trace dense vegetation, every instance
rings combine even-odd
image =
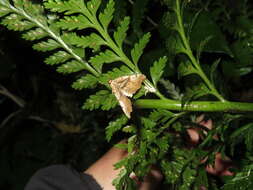
[[[22,189],[32,173],[41,167],[56,163],[68,163],[82,170],[95,160],[111,145],[123,138],[128,138],[128,144],[116,144],[119,148],[127,149],[131,154],[115,166],[123,168],[114,183],[117,189],[135,189],[135,183],[128,177],[133,170],[140,179],[146,175],[152,165],[158,165],[164,176],[163,189],[239,189],[252,189],[253,123],[253,78],[253,3],[248,1],[216,0],[205,1],[161,0],[150,1],[146,0],[125,1],[101,0],[49,0],[39,1],[17,0],[0,0],[0,16],[2,25],[0,47],[1,62],[0,67],[0,101],[1,109],[0,140],[1,152],[0,158],[1,180],[0,187],[4,189]],[[127,97],[126,92],[130,87],[131,80],[124,80],[140,75],[147,77],[138,91],[133,93],[133,98]],[[218,154],[223,161],[229,161],[229,166],[219,173],[207,172],[206,166],[215,164]],[[133,104],[132,117],[120,108]],[[189,131],[194,131],[200,137],[196,142],[191,141]],[[233,170],[233,175],[228,176],[221,174],[229,168]],[[42,53],[31,50],[31,46]],[[57,74],[54,69],[64,75]],[[20,35],[26,40],[19,39]]]

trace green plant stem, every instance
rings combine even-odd
[[[48,33],[48,35],[58,42],[62,47],[65,50],[70,54],[71,54],[73,58],[82,63],[86,66],[85,67],[89,72],[98,77],[100,74],[94,69],[90,66],[88,62],[84,60],[79,56],[75,53],[74,53],[73,49],[70,48],[62,39],[62,38],[52,31],[49,27],[45,25],[40,22],[35,18],[34,18],[28,14],[23,10],[15,7],[9,4],[5,5],[4,3],[3,5],[10,9],[17,14],[21,15],[31,22],[36,24],[39,28],[43,29],[44,31]]]
[[[214,112],[218,111],[231,112],[253,112],[253,103],[235,102],[225,101],[227,102],[215,101],[193,101],[188,104],[185,104],[183,108],[182,105],[180,101],[167,99],[160,100],[154,99],[139,99],[134,102],[134,104],[137,108],[148,109],[165,109],[179,111],[193,111]]]
[[[179,2],[179,0],[176,0],[176,8],[175,12],[177,17],[178,27],[178,32],[182,40],[184,46],[186,50],[185,53],[189,58],[192,63],[196,69],[198,74],[206,84],[210,90],[212,94],[220,100],[220,101],[225,102],[226,100],[221,96],[217,90],[210,81],[205,74],[193,54],[188,40],[187,40],[183,24],[180,5]]]

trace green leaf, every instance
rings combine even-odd
[[[20,31],[28,30],[29,29],[35,26],[35,24],[26,20],[23,20],[25,19],[21,16],[13,13],[3,18],[1,24],[5,25],[9,30]]]
[[[203,40],[201,41],[198,48],[197,49],[197,55],[196,55],[198,62],[200,59],[201,53],[202,53],[205,47],[208,43],[211,39],[212,41],[213,36],[209,36],[207,37]]]
[[[71,55],[64,51],[59,51],[49,57],[45,60],[45,63],[50,65],[54,65],[65,62],[66,61],[72,57]]]
[[[168,110],[160,109],[159,110],[155,110],[150,113],[149,118],[151,120],[154,122],[158,123],[156,124],[160,123],[163,123],[167,121],[169,119],[173,117],[174,117],[175,114],[172,112]]]
[[[33,48],[36,50],[44,52],[53,50],[61,47],[60,44],[57,44],[59,43],[54,40],[50,39],[47,41],[40,42],[38,43],[33,45]]]
[[[155,127],[156,126],[156,122],[153,121],[148,118],[146,118],[142,117],[141,120],[142,123],[144,128],[149,129],[151,129]]]
[[[33,30],[30,30],[27,32],[23,34],[22,33],[22,37],[26,40],[32,41],[37,40],[38,40],[47,36],[49,34],[47,33],[43,30],[41,28],[37,28]]]
[[[183,95],[184,94],[180,93],[180,89],[179,88],[174,85],[176,84],[174,84],[168,80],[161,79],[159,82],[164,86],[167,92],[171,98],[177,100],[181,100],[183,96]]]
[[[82,63],[78,61],[74,60],[71,60],[73,61],[69,61],[68,63],[63,64],[57,68],[57,72],[65,74],[67,74],[75,72],[81,71],[86,69],[86,66]]]
[[[198,17],[193,28],[192,27],[192,32],[190,38],[190,43],[192,48],[196,50],[197,50],[201,41],[207,38],[208,37],[212,36],[212,38],[205,46],[203,50],[203,51],[212,53],[214,52],[221,53],[225,53],[233,57],[233,55],[231,51],[228,46],[227,42],[223,34],[217,24],[212,20],[212,16],[207,12],[202,11]],[[193,17],[188,17],[191,18]]]
[[[114,53],[114,52],[110,50],[106,50],[105,52],[102,52],[97,55],[93,57],[91,57],[91,59],[89,61],[96,70],[100,72],[102,71],[102,67],[104,63],[110,63],[114,62],[119,61],[122,59]]]
[[[88,36],[79,36],[75,33],[65,33],[62,38],[65,42],[75,46],[84,48],[88,47],[93,49],[95,51],[99,50],[100,46],[108,44],[98,35],[99,34],[93,33]]]
[[[135,126],[131,125],[129,125],[125,126],[122,130],[123,132],[128,133],[136,133],[137,132],[137,128]]]
[[[63,13],[63,12],[67,15],[75,13],[87,13],[88,11],[85,5],[83,0],[70,0],[66,1],[60,0],[45,0],[44,4],[45,8],[50,9],[50,11],[55,12]]]
[[[11,12],[10,9],[6,8],[8,7],[0,6],[0,17],[1,17],[5,16]]]
[[[98,82],[98,78],[93,75],[89,74],[86,75],[82,77],[72,84],[72,88],[76,89],[77,90],[81,90],[87,88],[92,88],[96,87],[96,85]]]
[[[186,52],[186,50],[183,44],[181,38],[177,35],[179,34],[174,34],[176,35],[171,35],[167,38],[165,43],[166,47],[166,48],[168,51],[170,55],[174,55]]]
[[[123,76],[133,74],[133,73],[129,68],[125,66],[121,66],[120,68],[114,68],[113,70],[101,75],[101,77],[99,77],[100,84],[101,83],[106,85],[107,83],[108,85],[109,80],[112,80],[121,76]]]
[[[94,15],[92,16],[96,16],[96,13],[101,3],[101,0],[91,0],[87,3],[87,7],[89,11]]]
[[[62,19],[56,23],[56,26],[62,29],[70,31],[76,29],[81,30],[86,28],[90,28],[94,27],[92,23],[90,22],[88,18],[82,15],[77,15],[79,16],[66,16]]]
[[[113,0],[109,0],[109,2],[107,4],[105,9],[104,9],[103,13],[100,13],[99,16],[99,20],[105,30],[106,30],[113,17],[114,9],[114,2]]]
[[[229,180],[222,188],[222,190],[239,190],[237,189],[244,190],[249,190],[253,188],[253,174],[252,169],[253,171],[253,165],[245,165],[241,172],[236,173],[235,177]]]
[[[111,121],[107,127],[106,128],[106,140],[109,141],[110,141],[112,137],[115,133],[116,132],[120,130],[128,121],[128,118],[124,115],[122,114],[121,116],[114,121]]]
[[[181,62],[178,67],[178,72],[179,78],[181,78],[188,75],[193,74],[199,73],[198,72],[193,66],[190,61],[183,61],[185,62]]]
[[[124,20],[120,22],[119,26],[116,31],[115,31],[113,35],[114,37],[114,39],[119,48],[123,48],[122,47],[123,42],[127,35],[127,33],[126,33],[129,27],[130,19],[130,17],[126,17],[123,19]]]
[[[143,53],[143,51],[145,47],[149,41],[150,37],[151,37],[150,33],[146,33],[139,41],[139,42],[135,44],[133,49],[131,51],[131,56],[133,61],[136,66],[140,57]]]
[[[82,108],[85,109],[92,110],[101,108],[103,110],[109,110],[115,107],[118,103],[118,102],[115,97],[110,91],[106,90],[101,90],[96,93],[97,94],[92,95],[87,99]]]
[[[216,70],[219,63],[220,63],[221,59],[218,59],[215,61],[214,62],[211,66],[210,71],[210,78],[212,83],[215,84],[215,70]]]
[[[145,19],[145,14],[147,10],[147,7],[149,0],[135,0],[133,5],[132,12],[132,27],[135,34],[137,34],[137,36],[139,36],[143,34],[142,29],[142,24],[144,17]]]
[[[166,67],[167,57],[163,56],[165,57],[160,58],[157,62],[156,60],[153,65],[150,69],[150,73],[152,80],[153,83],[156,87],[157,85],[157,83],[160,79],[164,71],[165,65]]]

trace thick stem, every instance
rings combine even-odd
[[[180,101],[167,99],[166,100],[148,99],[140,99],[136,101],[135,100],[134,104],[137,108],[152,109],[165,109],[179,111],[195,111],[214,112],[218,111],[231,112],[253,112],[253,103],[233,102],[225,101],[227,102],[215,101],[193,101],[188,104],[185,104],[183,108],[182,105]]]

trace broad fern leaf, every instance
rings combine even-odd
[[[82,15],[77,15],[79,16],[66,16],[62,19],[56,23],[56,26],[62,29],[71,31],[72,30],[76,29],[81,30],[86,28],[90,28],[94,26],[93,25],[89,20],[88,18]]]
[[[101,53],[91,58],[89,61],[96,70],[100,72],[102,71],[102,67],[104,63],[110,63],[114,62],[119,61],[122,59],[114,53],[114,52],[110,50],[106,50],[105,52],[101,52]]]
[[[47,36],[48,35],[44,30],[40,28],[37,28],[33,30],[30,30],[22,35],[22,37],[26,40],[32,41],[41,39]]]
[[[88,47],[94,49],[92,50],[97,51],[102,45],[106,45],[106,43],[98,34],[94,33],[88,36],[79,36],[75,33],[67,33],[63,35],[63,39],[65,42],[75,46],[84,48]]]
[[[53,50],[61,47],[60,44],[55,41],[55,40],[50,39],[47,41],[40,42],[38,43],[33,45],[33,48],[36,50],[44,52]]]
[[[44,6],[48,9],[53,12],[66,13],[64,14],[69,15],[75,13],[82,13],[80,12],[88,13],[88,11],[85,5],[83,0],[69,0],[65,1],[61,0],[46,0],[44,4]]]
[[[110,141],[114,133],[118,131],[127,123],[128,119],[125,115],[122,115],[114,121],[111,121],[107,127],[106,128],[106,140],[109,141]]]
[[[57,52],[51,56],[46,59],[45,62],[46,64],[53,65],[65,62],[66,61],[72,57],[72,56],[64,51],[59,51]]]
[[[88,10],[93,14],[91,15],[96,16],[96,13],[101,3],[101,0],[90,0],[87,4],[87,5]]]
[[[109,110],[115,107],[117,104],[118,103],[115,97],[110,91],[106,90],[101,90],[96,93],[97,94],[92,95],[87,99],[82,108],[84,109],[91,110],[102,108],[100,109],[104,110]]]
[[[98,82],[98,78],[93,75],[89,74],[86,75],[82,77],[72,84],[72,88],[76,89],[77,90],[81,90],[87,88],[94,88]]]
[[[127,35],[127,33],[126,33],[129,27],[130,19],[130,17],[125,17],[123,21],[121,21],[119,26],[116,31],[115,31],[113,35],[114,35],[114,39],[116,43],[118,46],[118,47],[122,48],[122,44]]]
[[[151,37],[150,33],[146,33],[139,41],[139,42],[135,44],[133,49],[131,51],[131,56],[133,61],[136,66],[138,62],[140,57],[143,53],[143,51],[145,47],[149,41],[150,37]]]
[[[80,71],[86,69],[85,65],[82,63],[75,60],[73,60],[69,62],[62,65],[57,68],[57,72],[65,74],[67,74]]]
[[[113,17],[114,9],[114,2],[113,0],[109,0],[109,1],[106,6],[106,7],[103,12],[99,14],[99,20],[105,30],[106,30]]]
[[[150,69],[150,74],[154,85],[156,86],[164,71],[165,65],[166,67],[167,57],[163,56],[165,57],[160,58],[157,62],[156,60],[153,65]]]

